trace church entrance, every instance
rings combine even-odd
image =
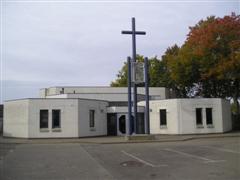
[[[107,116],[107,135],[110,136],[116,136],[117,134],[117,114],[115,113],[108,113]]]
[[[121,115],[119,118],[118,123],[119,121],[119,130],[121,134],[125,134],[126,132],[126,115]]]
[[[137,128],[136,133],[139,134],[145,134],[144,118],[144,113],[138,113],[137,124]]]
[[[107,116],[107,135],[109,136],[126,135],[126,128],[128,127],[127,123],[127,119],[128,117],[127,113],[108,113]],[[131,128],[131,133],[138,134],[144,134],[144,113],[138,113],[138,118],[136,124],[137,122],[136,129],[137,127],[136,132],[132,132],[134,131],[134,118],[132,115]]]

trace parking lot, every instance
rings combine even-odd
[[[7,144],[0,144],[0,179],[6,180],[11,179],[31,180],[40,179],[93,179],[181,179],[185,180],[190,179],[222,179],[235,180],[240,179],[240,137],[228,137],[226,138],[215,138],[176,142],[154,143],[115,144],[81,144],[77,143],[53,144],[23,144],[19,145]]]

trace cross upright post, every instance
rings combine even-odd
[[[132,120],[132,102],[131,98],[132,100],[131,85],[132,87],[131,82],[131,57],[129,57],[127,58],[128,70],[128,119],[126,125],[126,132],[128,136],[131,135],[131,131],[132,127],[131,128]]]
[[[145,77],[145,122],[144,120],[145,124],[145,134],[150,134],[150,130],[149,117],[149,79],[148,64],[148,59],[146,56],[144,59],[144,65],[145,63],[144,67],[145,71],[144,69]]]
[[[132,35],[132,62],[136,62],[136,35],[144,35],[147,33],[143,31],[136,31],[135,24],[135,19],[133,16],[132,21],[132,30],[130,31],[122,31],[122,34],[128,34]],[[137,133],[137,121],[138,123],[137,118],[137,85],[135,82],[133,85],[133,101],[134,117],[134,132]]]

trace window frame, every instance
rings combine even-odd
[[[47,109],[40,109],[39,114],[39,128],[42,129],[48,129],[49,127],[49,110]],[[43,125],[42,126],[43,114],[40,112],[44,112],[44,110],[47,114],[47,118],[46,116],[47,120],[47,124],[46,122],[44,122],[48,125],[45,127],[46,126],[42,127]]]
[[[159,109],[159,116],[160,122],[159,120],[160,126],[161,127],[167,127],[167,109]],[[162,123],[162,122],[164,119],[165,118],[165,123]],[[162,119],[162,115],[163,115],[165,116],[163,116],[164,118]],[[162,114],[160,113],[162,112],[165,114]]]
[[[90,109],[89,112],[89,127],[91,128],[95,128],[95,110],[94,109]]]
[[[205,111],[206,119],[206,125],[209,127],[213,127],[213,108],[212,107],[208,107],[205,109],[206,113]],[[210,110],[210,118],[211,116],[210,121],[212,123],[209,123],[209,119],[207,118],[209,118],[208,114],[208,110]]]
[[[200,128],[204,127],[203,126],[203,108],[198,107],[196,108],[195,109],[195,118],[196,122],[195,122],[197,127]],[[199,118],[198,114],[198,110],[200,110],[200,119],[201,123],[198,123],[198,116]]]
[[[52,109],[52,129],[61,129],[61,109]],[[58,112],[59,114],[59,126],[54,126],[54,121],[55,123],[54,118],[54,111]]]

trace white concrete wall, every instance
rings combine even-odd
[[[72,87],[64,87],[64,86],[62,87],[55,87],[47,88],[47,95],[55,95],[60,94],[60,91],[64,88],[64,93],[67,94],[109,94],[127,94],[128,90],[127,91],[127,87],[107,87],[100,86],[86,87],[82,86]],[[149,90],[149,94],[153,96],[160,96],[161,99],[165,99],[169,97],[169,91],[167,88],[161,87],[150,87]],[[145,93],[145,88],[143,87],[139,87],[138,90],[138,94],[144,95]],[[42,93],[43,95],[42,88],[40,91],[41,97],[43,97]]]
[[[222,100],[218,98],[200,98],[198,99],[179,99],[180,113],[180,115],[179,113],[181,125],[179,130],[179,134],[191,134],[212,133],[219,133],[224,132],[222,112]],[[202,108],[202,112],[203,124],[202,126],[197,126],[196,123],[196,108]],[[212,112],[213,124],[212,126],[208,126],[206,123],[206,108],[212,108]]]
[[[46,96],[46,98],[69,98],[68,95],[69,94],[60,94],[58,95],[54,95]]]
[[[31,99],[11,101],[5,103],[4,117],[4,136],[16,137],[31,138],[66,138],[77,137],[94,136],[107,135],[107,109],[108,103],[104,101],[87,100],[75,99],[40,99]],[[61,112],[61,127],[53,129],[52,126],[52,109],[59,109]],[[48,128],[40,129],[40,110],[44,110],[48,110]],[[95,127],[90,129],[89,125],[89,110],[91,109],[95,110]]]
[[[177,134],[178,132],[178,113],[177,100],[175,99],[171,99],[167,100],[159,100],[151,101],[149,102],[150,114],[150,133],[153,134]],[[167,126],[160,126],[160,109],[166,109],[167,111]],[[141,102],[137,104],[140,105],[145,106],[145,102]]]
[[[107,135],[107,110],[108,102],[103,101],[85,100],[79,99],[79,110],[78,108],[79,116],[78,114],[79,120],[79,137],[92,136],[96,136]],[[95,126],[94,128],[90,128],[89,121],[89,112],[90,110],[94,110],[95,112]]]
[[[232,125],[231,112],[231,108],[230,101],[228,101],[223,99],[221,100],[222,106],[222,118],[223,126],[222,124],[223,128],[223,132],[231,131],[232,129]]]
[[[44,88],[46,89],[46,94],[44,95],[48,96],[46,95],[53,95],[60,94],[60,88],[52,87],[48,88]],[[44,92],[41,92],[42,91],[44,90],[42,89],[40,89],[40,90],[40,95],[45,93],[42,93]],[[41,97],[41,98],[45,98],[46,97]]]
[[[197,98],[195,99],[173,99],[154,101],[150,101],[149,105],[150,107],[150,134],[192,134],[213,133],[220,133],[232,130],[230,104],[228,101],[218,98]],[[162,109],[167,109],[167,128],[160,127],[160,117],[159,110]],[[196,126],[196,108],[202,108],[202,119],[203,123],[202,126]],[[212,108],[212,113],[213,125],[206,125],[206,108]],[[145,106],[145,102],[141,102],[137,104]]]
[[[108,94],[104,93],[96,93],[88,94],[90,93],[86,93],[82,94],[66,94],[52,95],[45,97],[48,98],[78,98],[83,99],[100,100],[104,101],[119,102],[123,102],[128,101],[128,94],[124,93],[112,93]],[[141,101],[145,99],[145,96],[143,95],[138,95],[138,101]]]
[[[66,137],[64,138],[73,137],[78,137],[78,100],[76,99],[30,99],[29,102],[29,134],[29,138],[61,138]],[[61,128],[55,129],[52,128],[52,111],[53,109],[57,109],[61,110]],[[47,109],[49,113],[48,129],[40,129],[40,110],[42,109]]]
[[[29,116],[29,100],[27,99],[23,99],[25,100],[9,101],[5,102],[4,105],[4,109],[3,132],[3,136],[9,137],[13,137],[28,138],[28,128],[29,120],[28,122]]]
[[[39,97],[41,98],[45,98],[47,94],[47,88],[43,88],[39,90]]]

